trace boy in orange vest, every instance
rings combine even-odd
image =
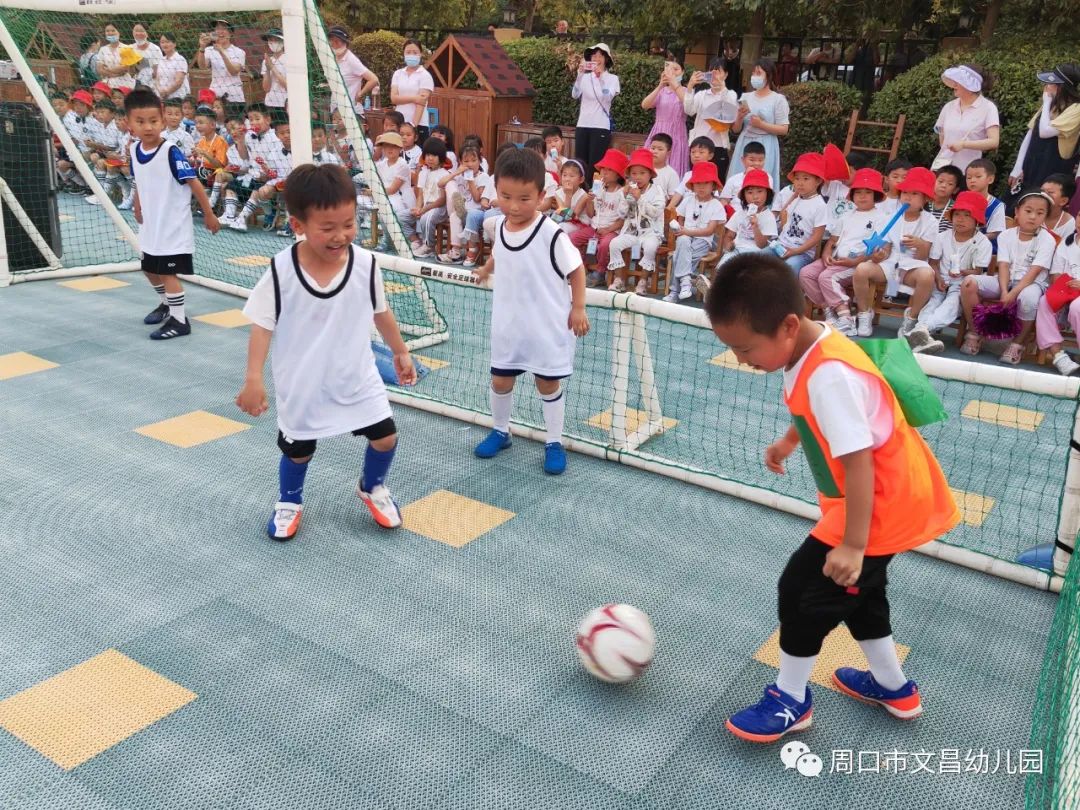
[[[844,335],[803,315],[805,304],[798,281],[784,261],[765,253],[739,255],[719,268],[704,304],[717,337],[733,350],[739,361],[764,372],[784,370],[784,399],[794,425],[765,451],[765,466],[774,473],[784,474],[784,460],[802,444],[817,486],[822,517],[790,559],[779,580],[780,672],[760,702],[731,716],[726,725],[731,732],[745,740],[766,743],[811,726],[812,698],[807,683],[824,638],[843,621],[869,661],[869,672],[846,667],[835,670],[832,680],[840,691],[858,700],[881,705],[895,717],[911,720],[922,712],[918,687],[903,674],[892,637],[886,570],[892,557],[936,538],[957,525],[960,515],[939,464],[919,433],[905,419],[896,394],[864,351]]]

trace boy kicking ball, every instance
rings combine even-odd
[[[704,306],[717,337],[733,350],[739,361],[766,372],[784,370],[784,398],[794,422],[785,435],[765,450],[765,466],[774,473],[784,474],[784,460],[802,444],[817,486],[822,517],[789,560],[779,580],[780,666],[777,682],[766,687],[761,701],[733,715],[725,726],[745,741],[767,743],[812,725],[812,698],[807,683],[825,637],[843,621],[869,661],[869,672],[843,666],[832,674],[838,690],[860,701],[879,704],[895,717],[909,720],[923,712],[918,689],[902,672],[892,636],[886,570],[892,557],[941,536],[959,522],[959,512],[937,460],[918,432],[906,421],[895,392],[860,347],[830,326],[808,320],[799,283],[786,263],[767,254],[745,254],[719,267]]]
[[[253,289],[243,311],[252,322],[246,378],[235,403],[245,412],[256,417],[269,408],[262,373],[273,337],[274,345],[272,364],[279,428],[278,445],[283,454],[279,464],[280,495],[266,530],[272,540],[292,539],[299,530],[305,474],[319,439],[349,433],[369,439],[357,493],[380,527],[400,527],[401,515],[384,482],[396,450],[397,436],[386,391],[376,366],[370,340],[372,322],[392,351],[394,367],[403,385],[416,383],[416,371],[395,319],[386,302],[381,274],[372,254],[352,244],[356,234],[355,189],[347,171],[339,165],[306,165],[294,169],[285,184],[284,197],[294,233],[306,238],[281,251]]]
[[[511,444],[509,428],[516,376],[531,372],[541,399],[546,432],[543,470],[555,476],[565,471],[566,457],[562,442],[566,403],[560,382],[572,374],[576,338],[589,333],[589,323],[585,308],[585,273],[580,254],[557,223],[538,212],[547,179],[543,159],[533,150],[507,150],[496,161],[494,176],[498,205],[504,215],[495,218],[496,234],[490,259],[474,272],[483,281],[496,270],[491,321],[491,406],[494,422],[493,430],[473,451],[478,458],[492,458]]]

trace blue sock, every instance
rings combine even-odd
[[[290,503],[302,504],[304,482],[309,462],[298,463],[293,461],[286,456],[282,455],[279,466],[280,501]]]
[[[388,451],[379,451],[369,444],[365,454],[363,473],[361,481],[361,490],[370,493],[374,487],[383,484],[395,454],[396,450],[396,445]]]

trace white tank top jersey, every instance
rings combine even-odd
[[[142,151],[140,142],[134,142],[131,147],[130,167],[136,184],[143,221],[138,232],[140,249],[145,253],[154,256],[168,256],[194,253],[194,231],[191,210],[192,191],[186,180],[197,178],[197,174],[174,143],[166,139],[156,150],[148,154]]]
[[[341,282],[332,288],[321,292],[299,268],[299,242],[275,255],[270,265],[277,309],[272,362],[279,430],[288,438],[304,440],[324,438],[343,434],[378,423],[392,415],[386,391],[376,366],[371,344],[371,329],[375,312],[386,310],[374,255],[353,244]]]
[[[511,233],[505,232],[505,216],[499,216],[495,218],[497,236],[492,249],[495,269],[491,324],[491,364],[494,368],[523,371],[546,376],[567,376],[572,374],[576,339],[568,324],[572,301],[567,276],[581,266],[581,256],[559,225],[547,217],[539,216],[536,224],[526,231]]]

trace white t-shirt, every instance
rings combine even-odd
[[[357,103],[357,97],[364,84],[364,75],[369,71],[355,53],[347,49],[345,55],[337,62],[355,111],[361,109],[362,103]]]
[[[564,214],[566,222],[574,218],[572,212],[574,208],[588,193],[583,189],[578,188],[570,199],[567,201],[567,193],[564,188],[559,187],[554,193],[554,197],[556,202],[556,210],[551,213],[558,214],[563,213],[568,208],[570,213]],[[585,225],[590,224],[590,218],[583,208],[581,214],[576,217],[577,221]]]
[[[875,206],[878,210],[890,217],[897,211],[900,205],[899,198],[891,198],[887,197],[881,201],[876,203]]]
[[[677,172],[670,165],[666,165],[657,171],[657,174],[653,182],[661,187],[664,191],[667,198],[670,199],[672,195],[680,191],[682,182]]]
[[[894,428],[892,409],[877,379],[853,368],[837,359],[821,362],[807,382],[811,411],[831,452],[834,459],[865,449],[877,449],[884,445],[891,436]],[[832,329],[826,324],[822,324],[822,333],[792,368],[783,371],[785,389],[789,395],[793,391],[808,354]]]
[[[598,77],[592,72],[578,74],[572,89],[572,97],[581,101],[579,115],[575,126],[605,130],[611,130],[610,112],[615,97],[621,90],[619,78],[615,75],[605,71]]]
[[[80,150],[86,150],[85,142],[87,122],[93,117],[89,114],[84,117],[77,115],[73,110],[69,110],[63,117],[62,122]]]
[[[434,82],[432,76],[424,67],[420,66],[410,72],[410,68],[400,68],[394,72],[391,82],[392,88],[396,88],[399,93],[411,96],[417,95],[423,90],[434,91]],[[397,104],[395,109],[403,115],[407,123],[412,123],[416,113],[417,105],[413,103]],[[429,117],[427,105],[424,106],[417,125],[424,127],[429,126]]]
[[[880,212],[873,208],[869,211],[863,212],[854,209],[846,213],[839,221],[839,226],[836,234],[837,240],[833,253],[833,257],[847,259],[865,255],[866,247],[862,241],[869,237],[874,231],[879,230],[885,220]]]
[[[273,130],[268,130],[264,133],[257,135],[252,131],[248,131],[245,136],[245,141],[248,151],[247,174],[251,179],[260,180],[266,179],[266,173],[256,158],[261,158],[263,163],[269,166],[276,158],[282,147],[281,141],[277,137]]]
[[[162,133],[163,138],[177,145],[177,146],[185,156],[190,158],[194,151],[195,145],[195,141],[187,131],[181,127],[172,130],[165,129]]]
[[[793,248],[801,246],[811,237],[812,233],[817,227],[825,225],[827,220],[827,205],[819,193],[809,198],[800,198],[791,203],[786,210],[787,218],[785,226],[779,235],[779,242],[786,248]],[[806,250],[813,250],[813,245]]]
[[[114,150],[120,145],[120,133],[113,120],[107,126],[91,115],[86,118],[84,126],[84,137],[86,141],[91,141]]]
[[[174,52],[171,57],[162,56],[158,62],[155,81],[160,96],[161,89],[169,86],[174,83],[180,74],[184,74],[184,80],[177,89],[163,98],[183,98],[191,94],[189,75],[189,67],[187,59],[178,52]]]
[[[998,109],[993,102],[980,95],[966,111],[962,110],[960,99],[954,99],[945,104],[941,110],[934,126],[934,131],[942,136],[942,141],[945,145],[962,141],[980,141],[987,138],[989,128],[1000,126]],[[955,153],[942,146],[939,154],[943,157],[950,159],[951,164],[964,171],[970,162],[982,156],[982,152],[974,149],[965,149]]]
[[[419,168],[419,164],[422,153],[422,147],[415,145],[414,146],[403,151],[403,157],[406,161],[410,169],[415,171]]]
[[[1080,278],[1080,243],[1074,238],[1072,243],[1063,241],[1058,247],[1055,253],[1051,273],[1053,275],[1067,274],[1071,278],[1076,279]]]
[[[1049,218],[1046,223],[1046,227],[1050,228],[1059,238],[1059,245],[1063,244],[1064,240],[1076,232],[1076,223],[1075,218],[1066,209],[1059,218],[1058,223],[1051,223]]]
[[[737,208],[733,216],[726,224],[726,229],[735,233],[734,248],[741,252],[762,250],[755,241],[753,226],[750,218],[745,209]],[[770,240],[778,235],[778,230],[775,216],[771,210],[765,209],[757,213],[758,227],[762,234]]]
[[[977,268],[985,269],[989,266],[992,255],[992,245],[985,235],[977,231],[971,239],[961,242],[957,240],[952,230],[939,233],[935,239],[929,255],[930,259],[939,261],[939,276],[948,287],[958,285],[962,280],[962,271]]]
[[[1048,270],[1052,267],[1056,244],[1053,238],[1047,230],[1041,229],[1031,240],[1021,241],[1019,228],[1011,228],[1001,233],[997,240],[998,251],[997,255],[998,263],[1009,262],[1010,283],[1014,284],[1020,281],[1034,265],[1044,269],[1035,279],[1033,283],[1043,287],[1047,285]]]
[[[163,53],[157,44],[147,41],[143,49],[134,44],[132,46],[135,51],[144,60],[140,63],[135,82],[153,88],[154,67],[163,59]]]
[[[142,218],[138,233],[140,250],[146,254],[157,256],[169,256],[194,253],[194,234],[191,207],[192,192],[187,180],[197,179],[197,174],[175,144],[165,140],[150,154],[143,153],[140,141],[132,144],[130,156],[130,170],[136,183]]]
[[[122,43],[117,43],[116,48],[109,44],[103,46],[98,50],[97,58],[99,67],[117,68],[121,67],[120,47],[124,47]],[[122,87],[133,88],[136,83],[135,77],[128,72],[118,76],[113,76],[103,79],[113,89]]]
[[[726,212],[722,203],[713,196],[703,202],[697,199],[696,194],[683,198],[677,207],[677,214],[685,219],[683,227],[689,229],[703,229],[713,222],[724,223],[727,219]],[[714,237],[695,237],[713,239]]]
[[[593,227],[597,229],[609,227],[619,220],[625,218],[628,208],[623,187],[617,186],[613,191],[602,191],[594,197],[594,204],[595,216],[593,220]]]
[[[393,165],[389,164],[386,158],[377,161],[376,168],[385,188],[389,188],[395,180],[403,180],[398,192],[390,195],[390,202],[395,211],[399,213],[410,211],[415,207],[415,196],[411,183],[411,174],[408,165],[403,158],[399,157]]]
[[[741,202],[739,195],[745,175],[745,171],[740,173],[729,175],[720,194],[720,198],[729,201],[731,205],[737,209],[741,207]]]
[[[846,184],[838,180],[833,180],[823,184],[820,189],[820,193],[826,201],[830,203],[837,199],[846,200],[850,190]]]
[[[992,195],[989,195],[987,199],[987,223],[979,229],[984,233],[997,233],[999,234],[1005,230],[1006,224],[1005,204]]]
[[[204,50],[204,58],[211,71],[211,80],[210,89],[214,91],[218,97],[233,103],[245,103],[245,98],[242,79],[244,70],[235,75],[229,73],[221,54],[215,46],[207,46]],[[245,65],[246,53],[235,45],[230,44],[226,50],[227,57],[233,64]]]
[[[441,168],[433,170],[425,166],[420,169],[417,179],[417,188],[420,194],[417,204],[421,206],[434,203],[442,192],[438,184],[440,180],[449,175],[448,170]]]
[[[284,76],[286,69],[284,52],[277,54],[269,54],[264,57],[261,68],[261,76],[270,76],[270,89],[265,92],[264,103],[269,107],[282,108],[286,106],[287,100],[287,86],[279,81],[277,77],[271,70],[271,62],[276,70]]]
[[[916,258],[914,254],[904,247],[902,240],[904,236],[912,236],[932,244],[938,235],[938,226],[936,218],[931,214],[925,211],[920,211],[918,219],[909,221],[906,217],[901,217],[892,228],[886,238],[893,245],[888,261],[890,266],[902,273],[915,267],[928,266],[928,260]],[[890,216],[882,221],[882,228],[888,221]]]

